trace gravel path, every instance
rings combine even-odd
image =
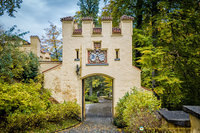
[[[110,101],[106,100],[100,100],[100,103],[91,104],[87,104],[86,107],[86,120],[79,126],[74,128],[59,132],[60,133],[120,133],[120,132],[112,123],[112,115],[111,111],[112,107],[112,103]]]

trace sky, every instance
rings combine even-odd
[[[77,4],[78,0],[23,0],[23,2],[20,9],[17,9],[17,12],[14,12],[15,17],[11,17],[6,13],[2,16],[0,16],[0,24],[2,24],[6,30],[7,29],[8,29],[14,25],[17,25],[17,29],[20,29],[21,32],[25,32],[29,31],[29,33],[24,36],[24,39],[30,42],[30,36],[32,35],[36,35],[40,37],[41,38],[45,33],[44,29],[49,27],[49,22],[51,22],[56,25],[60,28],[62,28],[62,24],[59,19],[68,16],[74,16],[75,12],[79,10],[79,8]],[[100,10],[103,6],[103,0],[101,0],[100,3]]]

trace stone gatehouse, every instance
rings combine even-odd
[[[140,69],[139,69],[132,65],[132,24],[133,18],[128,16],[122,16],[119,28],[112,27],[112,17],[102,17],[102,28],[96,28],[94,27],[92,18],[88,17],[82,19],[82,28],[77,30],[77,24],[74,23],[73,17],[67,17],[61,18],[62,25],[63,47],[63,62],[55,62],[41,61],[41,70],[44,75],[44,87],[52,90],[53,97],[60,102],[72,100],[76,100],[79,105],[83,108],[83,99],[84,93],[83,87],[84,79],[90,76],[97,75],[104,75],[109,77],[113,79],[113,107],[115,107],[119,99],[120,98],[133,87],[141,88],[141,82]]]

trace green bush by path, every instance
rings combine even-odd
[[[127,98],[128,98],[130,94],[128,93],[126,93],[119,101],[117,104],[116,108],[115,106],[116,114],[114,119],[114,123],[117,127],[122,128],[127,126],[126,122],[123,120],[123,113],[127,106],[126,104]]]
[[[91,96],[90,96],[86,94],[85,97],[85,101],[89,101],[94,103],[98,103],[98,101],[99,103],[98,98],[96,94],[94,94]]]
[[[40,83],[31,82],[28,84],[22,83],[8,84],[4,84],[0,83],[0,131],[11,132],[24,131],[33,129],[37,127],[41,127],[41,128],[48,123],[56,123],[60,121],[71,119],[78,120],[80,119],[80,108],[78,104],[74,102],[66,102],[62,104],[52,104],[48,99],[50,98],[51,94],[48,90],[40,88],[42,87]]]
[[[116,114],[114,120],[115,125],[119,127],[126,127],[126,130],[129,132],[134,132],[138,131],[139,127],[142,126],[145,128],[152,128],[160,126],[159,124],[159,120],[156,116],[154,112],[160,108],[160,101],[158,101],[154,95],[150,92],[138,91],[136,89],[132,89],[132,91],[131,92],[126,94],[117,104],[116,109]]]

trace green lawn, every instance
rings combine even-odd
[[[78,124],[79,123],[81,122],[73,119],[68,119],[70,120],[64,120],[58,123],[52,123],[48,122],[50,123],[45,123],[43,127],[44,128],[37,128],[26,132],[29,133],[45,133],[54,132],[56,131],[65,129],[73,126]]]
[[[85,101],[85,104],[92,104],[94,102],[89,101]]]

